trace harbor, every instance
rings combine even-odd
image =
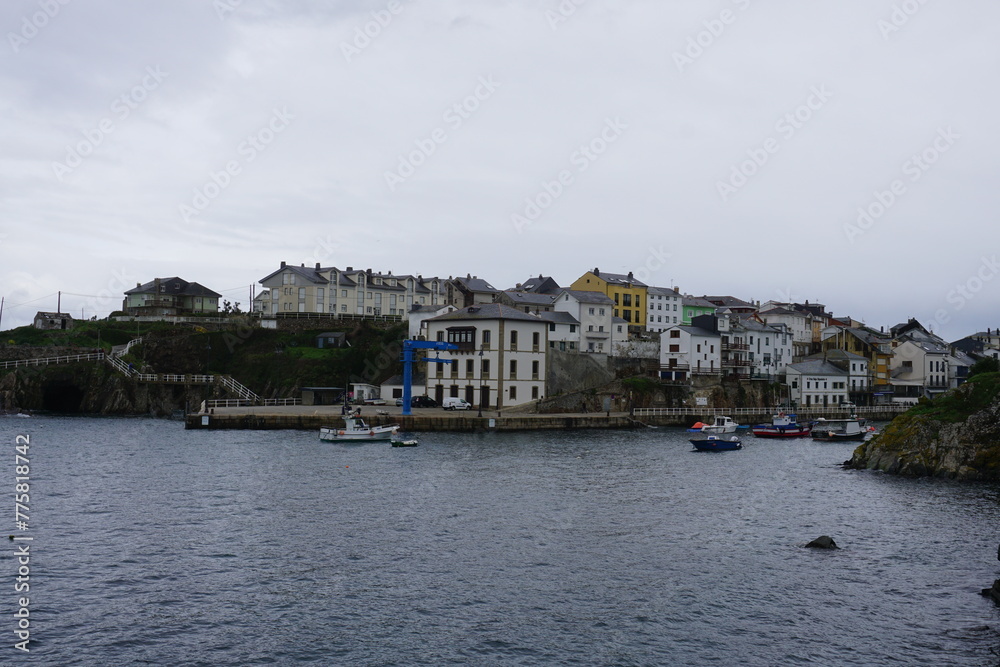
[[[371,426],[399,425],[401,431],[418,432],[460,432],[556,430],[577,429],[628,429],[652,427],[687,427],[718,415],[728,415],[744,426],[771,421],[775,410],[766,408],[708,409],[636,408],[629,412],[552,413],[543,414],[509,411],[470,411],[446,411],[439,408],[416,408],[411,415],[402,415],[402,408],[394,406],[362,406],[362,415]],[[304,406],[300,405],[260,406],[204,407],[185,416],[185,428],[192,430],[279,430],[318,430],[325,427],[339,426],[343,423],[342,406]],[[889,421],[902,411],[900,407],[890,405],[854,409],[859,416],[876,421]],[[848,410],[837,408],[801,410],[797,413],[802,420],[841,419],[851,415]]]

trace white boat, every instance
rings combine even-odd
[[[320,439],[326,441],[389,441],[397,432],[400,425],[370,426],[359,416],[344,416],[345,426],[340,428],[324,427],[320,429]]]
[[[832,441],[839,440],[864,440],[869,433],[874,431],[874,427],[867,427],[864,419],[855,418],[847,419],[836,419],[830,420],[819,418],[813,428],[811,434],[814,440]]]
[[[715,416],[712,424],[704,424],[699,422],[692,427],[689,431],[694,432],[700,432],[710,434],[735,433],[739,426],[731,417],[725,416]]]

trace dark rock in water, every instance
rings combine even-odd
[[[982,594],[983,596],[992,598],[997,604],[1000,604],[1000,579],[994,581],[992,588],[983,589]]]
[[[821,536],[804,546],[807,548],[832,549],[837,549],[839,548],[833,539],[828,536]]]

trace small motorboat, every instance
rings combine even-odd
[[[728,451],[742,449],[741,441],[738,436],[721,437],[718,435],[710,434],[703,438],[696,438],[689,440],[698,451]]]
[[[695,432],[719,434],[722,433],[733,433],[741,426],[734,421],[731,417],[725,416],[715,416],[712,424],[707,424],[700,422],[695,423],[692,427],[687,430],[690,432]]]
[[[782,411],[777,414],[773,415],[771,424],[760,424],[752,427],[752,431],[755,436],[765,438],[805,437],[809,435],[812,429],[812,425],[797,423],[797,414],[787,414]]]
[[[864,440],[871,431],[865,424],[865,420],[859,418],[827,420],[821,417],[813,427],[811,434],[813,439],[823,441],[850,440]]]
[[[326,441],[348,441],[352,442],[369,441],[386,441],[391,440],[398,430],[400,425],[370,426],[359,416],[344,416],[345,426],[341,428],[325,427],[320,428],[320,439]]]

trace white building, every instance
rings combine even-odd
[[[579,351],[586,352],[610,354],[613,350],[612,337],[615,328],[614,315],[614,300],[602,293],[593,291],[565,290],[559,292],[553,304],[554,311],[569,313],[580,325]],[[621,319],[622,336],[627,338],[627,323]]]
[[[775,307],[760,313],[760,317],[769,325],[783,325],[791,332],[793,345],[793,360],[800,360],[809,355],[813,339],[812,322],[811,316],[803,312],[797,311],[782,307]]]
[[[770,325],[761,323],[752,318],[746,318],[733,326],[733,334],[741,334],[747,347],[745,357],[750,363],[750,374],[755,377],[775,377],[784,373],[785,367],[793,361],[793,334],[782,324]]]
[[[548,325],[542,318],[501,304],[492,303],[468,307],[427,320],[427,339],[455,343],[459,349],[440,353],[440,358],[455,360],[450,364],[436,364],[427,369],[426,394],[441,403],[444,397],[462,397],[474,406],[491,407],[498,410],[544,397]]]
[[[839,407],[842,402],[849,402],[849,375],[847,371],[832,363],[821,359],[809,359],[802,362],[789,365],[786,369],[786,384],[789,389],[789,397],[796,407]]]
[[[652,333],[659,333],[674,325],[681,324],[683,317],[682,296],[677,288],[648,287],[647,292],[647,306],[646,329]]]
[[[576,352],[580,351],[580,345],[581,335],[579,322],[569,312],[555,311],[539,312],[535,314],[548,325],[548,343],[549,349],[555,350]]]
[[[949,347],[930,342],[915,340],[906,340],[894,346],[893,355],[889,363],[894,402],[911,403],[924,396],[932,397],[952,387],[951,369],[952,357]]]
[[[693,375],[722,375],[722,334],[717,330],[696,325],[674,325],[660,334],[660,379],[683,382]],[[728,319],[722,318],[722,326],[728,333]]]

